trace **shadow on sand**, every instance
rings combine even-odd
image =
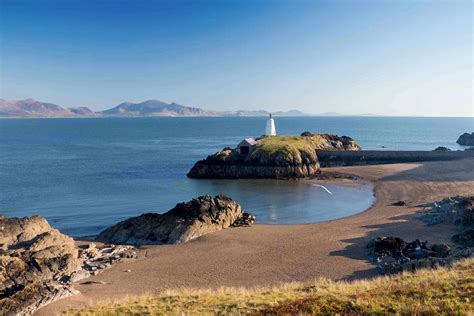
[[[447,242],[451,244],[450,239],[455,228],[453,224],[439,224],[432,226],[428,226],[416,218],[413,209],[416,213],[429,203],[433,202],[428,195],[426,198],[417,196],[417,200],[423,200],[408,206],[400,206],[396,208],[390,204],[376,206],[383,209],[387,207],[387,212],[393,211],[399,214],[400,210],[407,209],[411,214],[393,216],[389,218],[389,222],[379,224],[360,226],[366,230],[370,231],[362,237],[340,240],[348,244],[344,249],[331,252],[330,256],[341,256],[357,260],[369,262],[369,255],[367,245],[370,241],[378,237],[385,236],[396,236],[410,241],[416,239],[427,240],[431,243]],[[396,182],[400,181],[421,182],[457,182],[474,181],[474,159],[469,159],[460,163],[451,161],[431,163],[424,163],[416,168],[408,170],[382,178],[380,182]],[[375,264],[372,264],[372,268],[358,271],[344,277],[343,280],[349,280],[373,277],[377,275]],[[446,192],[446,196],[457,195]]]

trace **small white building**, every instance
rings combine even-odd
[[[270,114],[266,124],[266,130],[265,135],[268,136],[276,136],[276,131],[274,119],[273,120],[272,114]]]
[[[245,155],[247,155],[250,151],[252,147],[256,145],[256,141],[252,138],[247,138],[240,142],[238,146],[240,154]]]

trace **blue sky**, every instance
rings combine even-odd
[[[136,102],[153,99],[218,110],[253,109],[282,110],[295,108],[309,113],[338,112],[349,114],[373,113],[387,115],[473,116],[473,7],[471,1],[355,1],[282,1],[165,1],[11,0],[0,0],[1,69],[0,80],[0,97],[7,99],[33,98],[68,106],[87,106],[96,110],[109,108],[123,101]]]

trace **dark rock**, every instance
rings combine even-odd
[[[86,282],[82,282],[81,285],[102,285],[107,283],[103,281],[84,281]]]
[[[185,203],[179,203],[172,209],[164,214],[150,213],[145,214],[125,220],[101,232],[97,238],[99,240],[114,243],[139,245],[150,244],[173,244],[186,242],[206,234],[218,231],[226,228],[234,224],[243,223],[249,226],[255,219],[255,218],[243,212],[239,204],[234,201],[230,198],[223,195],[219,195],[213,198],[209,195],[205,195]]]
[[[405,271],[413,271],[421,267],[432,267],[436,265],[443,265],[450,261],[446,259],[451,253],[451,247],[446,244],[440,244],[428,245],[427,241],[423,242],[417,239],[417,240],[407,243],[400,238],[396,237],[380,237],[373,240],[368,246],[371,250],[373,258],[378,264],[377,268],[380,273],[389,274]]]
[[[405,244],[401,238],[395,237],[379,237],[374,240],[368,247],[373,247],[374,252],[378,255],[381,256],[389,255],[398,259],[401,255],[402,249]]]
[[[301,132],[301,136],[306,137],[311,136],[315,135],[314,134],[308,131],[306,131],[302,133]]]
[[[246,227],[250,226],[255,223],[256,218],[255,216],[245,212],[243,212],[242,216],[235,221],[232,225],[234,227]]]
[[[405,206],[407,205],[405,201],[400,200],[400,201],[395,202],[391,205],[396,206]]]
[[[435,149],[432,151],[450,151],[452,150],[446,147],[440,146]]]
[[[457,141],[458,144],[464,146],[474,146],[474,132],[470,133],[472,134],[466,133],[465,133],[460,136],[459,137]]]

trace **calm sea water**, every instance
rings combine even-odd
[[[295,181],[241,180],[192,180],[185,176],[196,160],[201,159],[225,146],[234,146],[245,137],[261,135],[264,131],[266,118],[249,118],[133,118],[0,120],[0,212],[9,216],[42,215],[63,232],[76,236],[91,235],[118,221],[147,211],[164,212],[179,202],[204,194],[225,193],[240,202],[245,210],[255,214],[259,223],[283,224],[308,223],[337,218],[359,212],[367,208],[374,201],[370,185],[356,187],[328,185],[331,195],[319,187]],[[408,149],[431,150],[438,146],[460,149],[455,142],[460,133],[474,130],[474,118],[390,118],[368,117],[307,117],[303,118],[276,118],[278,134],[298,134],[305,130],[351,136],[365,149]]]

